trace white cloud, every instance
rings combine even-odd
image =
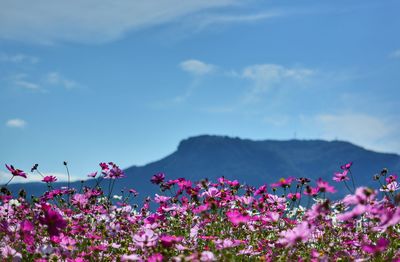
[[[11,79],[12,84],[19,87],[26,89],[34,90],[38,90],[41,89],[40,85],[27,80],[28,76],[28,75],[21,73],[22,74],[17,74],[12,76]]]
[[[0,0],[0,38],[24,41],[33,41],[41,43],[52,43],[60,41],[92,43],[107,42],[120,38],[129,31],[169,22],[171,22],[194,13],[214,8],[232,6],[244,1],[236,0],[162,0],[150,0],[146,1],[130,0],[105,0],[101,1],[95,0],[82,1],[78,0],[60,1],[47,0],[33,1],[22,1],[18,0],[12,1]]]
[[[13,119],[10,119],[6,122],[6,126],[12,128],[24,128],[27,124],[28,123],[24,120],[17,118]]]
[[[254,85],[250,91],[245,95],[244,100],[246,102],[252,102],[257,101],[260,95],[282,83],[285,81],[294,81],[298,83],[303,82],[316,73],[314,70],[306,68],[288,68],[281,65],[275,64],[257,64],[246,67],[243,71],[241,75],[242,78],[248,79],[253,81]]]
[[[20,63],[28,63],[35,64],[39,62],[39,58],[32,56],[24,54],[16,54],[12,55],[4,53],[0,53],[0,62]]]
[[[382,118],[360,113],[345,113],[341,114],[320,114],[314,117],[314,127],[320,129],[321,133],[321,138],[326,139],[338,139],[352,142],[370,149],[381,151],[399,152],[400,148],[400,144],[396,143],[398,135],[396,134],[396,130],[399,130],[399,125],[396,126],[394,119]]]
[[[393,51],[390,55],[391,58],[400,59],[400,49],[396,49],[398,50]]]
[[[181,62],[180,65],[181,69],[194,75],[199,76],[205,75],[214,72],[216,69],[215,65],[209,64],[198,60],[192,59]]]
[[[68,79],[57,72],[51,72],[46,75],[46,82],[51,85],[57,86],[61,86],[65,88],[66,89],[70,89],[75,88],[80,86],[78,83],[72,80]]]
[[[264,20],[280,16],[284,13],[281,12],[274,11],[272,12],[264,12],[260,13],[250,14],[242,15],[244,14],[232,15],[217,14],[211,15],[211,14],[199,16],[196,20],[197,26],[199,29],[203,29],[207,27],[216,25],[220,24],[243,23],[248,23],[257,22],[261,20]]]

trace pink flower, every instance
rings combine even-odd
[[[385,238],[381,237],[377,242],[376,245],[371,244],[362,246],[362,250],[363,250],[368,253],[373,254],[384,251],[388,246],[390,242],[390,241]]]
[[[206,196],[210,198],[220,197],[220,193],[218,189],[214,187],[210,187],[209,189],[201,194],[201,196]]]
[[[356,190],[354,195],[348,195],[343,199],[343,203],[344,203],[347,205],[354,205],[358,204],[365,205],[369,202],[375,198],[376,194],[377,193],[373,190],[365,187],[358,187]]]
[[[88,203],[88,199],[86,195],[82,194],[75,194],[72,198],[72,203],[81,207],[83,207]]]
[[[170,247],[179,242],[182,241],[183,237],[179,236],[169,235],[165,235],[160,237],[161,244],[165,247]]]
[[[287,196],[287,198],[292,199],[290,200],[294,201],[301,198],[301,194],[299,193],[294,193],[296,194],[292,193],[289,193]]]
[[[347,180],[349,180],[349,179],[348,175],[347,177],[348,171],[347,169],[342,172],[335,172],[333,179],[335,181],[339,182]]]
[[[276,183],[271,184],[272,189],[273,188],[280,187],[289,187],[293,180],[295,180],[295,178],[293,177],[290,177],[286,178],[282,178]]]
[[[235,225],[239,225],[241,223],[245,223],[249,221],[250,221],[251,217],[247,215],[242,214],[240,211],[236,210],[234,210],[226,212],[226,215],[231,223]]]
[[[308,185],[307,184],[305,191],[304,189],[304,194],[306,195],[313,196],[313,197],[317,196],[319,192],[319,188],[318,187],[314,188]]]
[[[212,252],[208,251],[203,251],[201,254],[200,261],[205,262],[215,261],[216,260],[215,256]]]
[[[398,176],[396,174],[392,174],[386,178],[385,179],[386,183],[388,184],[397,180]]]
[[[133,237],[133,242],[138,246],[141,248],[147,247],[151,247],[156,245],[158,238],[158,237],[154,232],[153,230],[149,229],[145,229],[144,231],[138,234],[135,234]]]
[[[93,178],[97,176],[97,172],[93,172],[89,174],[86,176]]]
[[[168,201],[168,200],[172,198],[170,197],[163,196],[156,194],[155,193],[154,201],[157,203],[164,203]]]
[[[209,210],[210,206],[209,208],[209,204],[205,203],[207,204],[201,205],[193,209],[193,213],[197,214],[205,211]]]
[[[308,222],[304,221],[296,226],[295,228],[281,232],[280,237],[281,235],[280,243],[287,246],[293,246],[299,242],[305,242],[311,235],[311,227],[308,223]]]
[[[321,178],[317,180],[317,187],[318,187],[320,192],[326,192],[335,193],[336,191],[334,187],[329,185],[328,182],[324,181]]]
[[[136,254],[126,255],[127,254],[121,256],[121,260],[122,262],[129,261],[140,261],[142,260],[140,256]]]
[[[392,192],[396,191],[400,188],[399,184],[395,181],[392,182],[386,185],[383,185],[381,189],[380,187],[380,191],[387,192]]]
[[[24,242],[28,245],[30,245],[34,244],[34,235],[33,237],[34,229],[34,225],[29,220],[25,220],[20,223],[21,237],[22,237]]]
[[[61,230],[67,227],[67,223],[61,215],[61,214],[51,208],[51,206],[47,204],[42,204],[42,208],[44,212],[44,217],[40,217],[39,220],[41,223],[47,225],[47,229],[50,236],[58,236]]]
[[[6,165],[8,164],[5,165],[8,170],[10,171],[13,176],[18,176],[22,177],[27,178],[27,176],[25,172],[19,169],[16,169],[12,166],[14,165]]]
[[[353,163],[354,162],[350,162],[348,163],[347,163],[341,166],[341,169],[344,170],[349,170],[351,167]]]
[[[57,178],[54,176],[45,176],[42,180],[42,182],[50,183],[53,182],[57,181]]]
[[[163,257],[162,254],[158,253],[154,254],[151,256],[147,258],[147,262],[161,262],[163,261]]]
[[[260,195],[264,195],[262,194],[266,193],[267,189],[267,186],[265,185],[263,185],[257,189],[254,194],[254,196]]]
[[[111,162],[110,161],[111,168],[105,169],[103,169],[102,173],[104,174],[104,178],[109,179],[116,179],[123,178],[125,176],[123,170],[122,170],[115,164]]]
[[[107,163],[102,162],[102,163],[99,164],[103,172],[104,171],[109,170],[109,168],[107,164]]]

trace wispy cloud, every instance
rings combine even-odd
[[[393,144],[394,138],[399,136],[398,135],[396,130],[400,127],[392,124],[398,122],[393,119],[383,118],[361,113],[341,113],[337,114],[320,114],[315,116],[313,122],[310,123],[316,128],[321,129],[321,138],[326,139],[336,139],[354,142],[355,143],[368,148],[381,151],[392,151],[394,152],[400,150],[399,145]]]
[[[391,53],[390,53],[389,57],[396,59],[400,59],[400,49],[398,49],[396,50]]]
[[[52,73],[48,73],[45,78],[46,83],[55,86],[60,86],[66,89],[71,89],[76,88],[80,86],[80,84],[73,80],[69,79],[62,75],[58,72],[50,72]]]
[[[5,125],[8,127],[13,128],[24,128],[27,124],[27,122],[25,120],[17,118],[13,118],[15,119],[10,119],[6,121]]]
[[[41,87],[40,85],[29,80],[28,79],[28,75],[23,73],[19,73],[21,74],[18,74],[11,76],[11,81],[14,86],[22,88],[31,90],[38,91],[42,88]]]
[[[298,83],[307,80],[308,78],[316,73],[316,71],[311,69],[305,68],[289,68],[281,65],[275,64],[255,64],[257,65],[252,65],[245,68],[240,75],[242,78],[251,80],[254,84],[250,91],[245,94],[244,98],[244,102],[248,103],[258,101],[260,96],[264,93],[282,83],[288,80],[294,81]]]
[[[26,63],[35,64],[39,62],[39,58],[37,57],[19,53],[17,54],[12,54],[0,53],[0,62],[19,63]]]
[[[240,0],[174,0],[166,1],[162,0],[142,1],[120,0],[121,1],[106,0],[100,2],[96,0],[78,1],[80,0],[62,1],[43,0],[38,2],[26,1],[2,1],[0,12],[0,38],[24,41],[33,41],[41,43],[52,43],[60,41],[92,43],[97,43],[113,41],[123,36],[126,32],[160,24],[176,21],[180,18],[202,11],[236,5]]]
[[[279,11],[269,11],[265,12],[262,12],[250,14],[208,14],[195,17],[194,22],[198,29],[204,29],[211,26],[220,25],[240,23],[252,23],[257,22],[268,19],[278,17],[283,15],[283,12]]]
[[[190,59],[182,62],[180,64],[181,69],[196,76],[200,76],[205,75],[210,73],[215,72],[216,68],[217,67],[211,64],[208,64],[199,60],[194,59]]]

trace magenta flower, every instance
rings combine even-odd
[[[385,179],[386,183],[388,184],[397,180],[398,176],[396,174],[392,174],[386,178]]]
[[[305,191],[304,189],[304,194],[307,195],[314,197],[318,195],[319,191],[319,188],[317,187],[314,188],[308,185],[307,184]]]
[[[296,180],[295,179],[294,177],[287,177],[289,178],[284,179],[286,178],[282,178],[276,183],[274,183],[270,185],[272,188],[283,187],[283,188],[288,187],[291,185],[292,181]]]
[[[265,194],[267,191],[267,186],[265,185],[263,185],[257,189],[254,194],[254,196],[261,195]]]
[[[33,245],[34,243],[34,234],[33,236],[34,230],[34,225],[28,220],[23,220],[20,224],[21,236],[25,244],[29,245]]]
[[[165,177],[165,174],[163,173],[158,173],[154,175],[153,175],[150,181],[154,184],[160,184],[164,181]]]
[[[349,170],[351,167],[353,163],[354,162],[350,162],[348,163],[347,163],[341,166],[340,168],[343,170]]]
[[[61,215],[60,213],[52,209],[50,205],[46,204],[42,204],[42,208],[44,212],[44,217],[40,217],[39,220],[42,224],[47,225],[47,229],[50,236],[58,236],[60,232],[62,229],[66,228],[67,224],[67,223]]]
[[[101,167],[102,171],[106,171],[110,169],[109,168],[107,164],[108,163],[105,163],[103,162],[98,165]]]
[[[368,253],[373,254],[384,251],[389,245],[390,241],[387,239],[382,237],[377,241],[376,245],[371,244],[362,246],[362,250],[363,250]]]
[[[57,178],[54,176],[45,176],[42,180],[42,182],[50,183],[53,182],[57,181]]]
[[[109,179],[116,179],[123,178],[125,175],[123,171],[115,164],[111,162],[110,161],[111,168],[108,167],[108,169],[103,169],[102,173],[104,174],[104,178]]]
[[[19,169],[14,168],[13,165],[9,165],[5,164],[6,168],[10,171],[13,176],[17,176],[27,178],[27,176],[25,172]]]
[[[228,219],[231,223],[235,225],[239,225],[241,223],[246,223],[251,220],[251,217],[245,214],[243,214],[238,210],[233,210],[226,212],[226,215]]]
[[[182,241],[183,237],[179,236],[171,235],[165,235],[160,237],[161,244],[165,247],[172,247],[173,245]]]
[[[161,262],[163,261],[163,257],[162,254],[158,253],[154,254],[152,256],[148,257],[147,262]]]

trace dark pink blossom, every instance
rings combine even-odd
[[[25,172],[19,169],[14,168],[13,165],[9,165],[5,164],[6,168],[10,171],[13,176],[17,176],[25,178],[27,178],[27,176]]]
[[[160,184],[164,181],[165,177],[165,174],[163,173],[158,173],[154,175],[153,175],[151,179],[151,182],[154,184]]]
[[[353,163],[354,162],[350,162],[348,163],[347,163],[341,166],[340,168],[343,170],[349,170],[351,167]]]
[[[375,253],[384,251],[389,245],[390,241],[388,239],[381,237],[383,238],[378,239],[378,240],[374,246],[374,244],[370,244],[364,245],[362,246],[362,250],[363,250],[368,253],[375,254]]]
[[[57,181],[57,178],[54,176],[45,176],[42,180],[42,182],[51,183]]]

